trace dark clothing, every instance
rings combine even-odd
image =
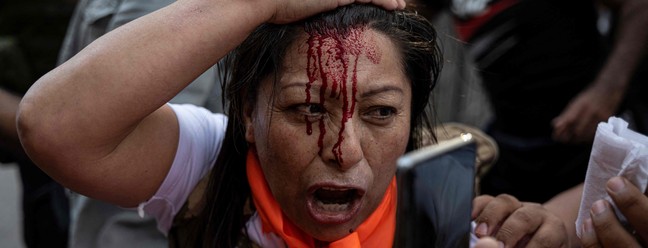
[[[494,119],[487,131],[498,143],[501,152],[499,160],[481,182],[482,192],[488,194],[509,193],[524,201],[542,202],[584,180],[591,144],[577,145],[566,145],[551,141],[552,128],[551,121],[563,111],[571,99],[590,84],[596,76],[605,55],[600,36],[596,28],[597,15],[593,1],[520,0],[492,16],[473,32],[468,41],[469,49],[482,78],[494,111]],[[459,26],[470,20],[459,20]]]
[[[38,248],[42,247],[63,248],[67,248],[70,222],[69,202],[64,188],[53,180],[39,168],[22,152],[7,152],[7,150],[0,150],[0,162],[4,163],[13,162],[17,163],[20,172],[22,195],[21,207],[22,213],[23,240],[26,248]]]
[[[575,3],[563,3],[555,4],[550,1],[530,0],[520,2],[497,15],[478,30],[474,36],[469,40],[470,50],[480,71],[494,109],[496,118],[492,128],[504,131],[513,135],[525,137],[548,137],[552,130],[550,123],[552,119],[559,115],[570,100],[594,80],[604,56],[600,36],[596,29],[596,14],[593,4],[584,4],[590,1],[566,1]]]
[[[19,164],[22,187],[23,234],[26,247],[67,247],[68,239],[68,232],[70,221],[69,202],[64,188],[54,181],[35,165],[30,160]]]
[[[23,95],[33,82],[56,66],[58,52],[60,48],[76,1],[72,0],[6,0],[0,2],[0,39],[3,43],[9,39],[14,46],[10,47],[12,53],[16,54],[21,57],[12,56],[8,61],[4,50],[0,61],[0,84],[4,89]],[[12,69],[17,67],[16,63],[21,63],[19,76]]]
[[[490,134],[498,143],[500,154],[498,161],[480,181],[480,187],[481,193],[494,195],[505,193],[516,196],[521,201],[544,202],[561,192],[584,181],[587,166],[591,150],[591,144],[573,145],[568,145],[550,142],[540,145],[539,140],[511,140],[513,138],[491,130]]]
[[[56,66],[57,56],[71,15],[76,1],[26,0],[0,1],[0,87],[19,95],[23,95],[36,80]],[[4,144],[0,140],[0,163],[16,162],[19,167],[22,184],[22,207],[24,244],[29,248],[41,247],[66,248],[68,242],[69,216],[69,207],[68,200],[63,187],[54,181],[29,160],[23,151],[16,151],[12,145]]]

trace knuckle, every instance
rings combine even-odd
[[[549,235],[541,235],[543,234],[534,236],[534,243],[533,247],[544,248],[566,247],[566,244],[560,238]]]
[[[529,209],[521,209],[519,210],[514,212],[512,215],[517,221],[524,223],[533,223],[535,218],[534,217],[535,215],[530,211],[527,210]]]
[[[480,195],[475,198],[484,199],[493,199],[494,197],[490,195]]]
[[[511,228],[507,226],[502,226],[497,232],[495,236],[497,240],[506,241],[508,241],[514,238],[515,231]]]
[[[481,215],[475,220],[478,223],[489,223],[489,217]]]
[[[534,247],[569,247],[569,241],[567,236],[567,232],[566,228],[562,225],[556,229],[551,229],[560,231],[544,231],[536,233],[533,238],[534,243]]]
[[[549,248],[568,247],[570,246],[566,237],[567,236],[556,235],[544,233],[536,233],[533,237],[532,241],[526,246],[528,247]]]
[[[532,209],[536,210],[543,209],[542,205],[538,203],[530,202],[525,202],[524,205]]]
[[[495,198],[506,203],[508,203],[515,204],[520,202],[514,196],[507,194],[500,194]]]
[[[476,197],[475,196],[474,201],[484,202],[489,201],[493,199],[493,197],[489,195],[481,195]]]

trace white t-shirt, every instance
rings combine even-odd
[[[153,197],[146,202],[139,204],[138,209],[141,216],[146,215],[156,218],[158,225],[158,229],[166,235],[171,227],[174,217],[181,208],[196,185],[212,167],[218,156],[225,134],[227,123],[227,117],[222,114],[217,114],[198,106],[187,104],[169,104],[175,113],[179,124],[179,139],[177,149],[173,163],[165,179]]]
[[[147,215],[156,218],[159,230],[166,235],[171,227],[174,217],[184,204],[196,185],[212,167],[219,154],[225,134],[227,123],[227,117],[222,114],[213,113],[206,109],[192,105],[186,104],[179,105],[175,104],[169,104],[176,114],[179,124],[179,140],[175,158],[168,174],[158,190],[153,197],[146,202],[140,204],[138,208],[140,215]],[[251,240],[262,247],[287,247],[280,237],[272,233],[263,233],[259,216],[255,213],[246,225],[247,232]],[[477,239],[474,233],[475,223],[472,221],[470,247],[473,247]]]

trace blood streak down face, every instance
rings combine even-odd
[[[326,90],[331,91],[328,97],[338,99],[342,98],[343,103],[342,116],[338,135],[338,139],[332,151],[338,161],[343,162],[341,145],[344,139],[343,134],[346,122],[352,117],[355,109],[357,89],[357,70],[358,60],[362,54],[376,65],[380,60],[380,54],[377,50],[373,41],[368,42],[363,39],[364,26],[344,31],[332,29],[328,29],[320,33],[315,32],[309,33],[307,57],[307,63],[308,83],[306,86],[306,103],[311,103],[311,98],[310,91],[313,83],[319,79],[321,82],[319,104],[323,105],[326,98]],[[323,138],[326,133],[324,126],[324,119],[319,119],[319,133],[318,145],[320,149],[320,154],[323,147]],[[308,135],[312,135],[312,123],[305,117],[307,125],[306,131]],[[349,93],[345,82],[350,79],[351,81],[351,92]]]
[[[264,176],[273,195],[288,218],[303,231],[319,240],[330,241],[339,239],[349,234],[349,230],[355,230],[378,206],[395,173],[397,159],[405,152],[409,138],[411,114],[411,86],[403,68],[400,51],[387,36],[368,28],[356,27],[344,32],[329,31],[314,33],[302,33],[287,48],[278,77],[269,76],[262,81],[257,92],[257,100],[246,117],[246,140],[255,147]]]

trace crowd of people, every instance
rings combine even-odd
[[[645,89],[641,82],[648,41],[648,4],[638,0],[563,2],[546,0],[440,1],[369,0],[281,1],[236,1],[196,0],[151,2],[82,0],[78,4],[59,58],[61,64],[37,80],[23,97],[0,93],[3,106],[14,106],[0,123],[8,135],[39,169],[78,196],[72,197],[71,247],[97,247],[108,239],[134,242],[152,237],[171,247],[392,247],[396,230],[396,159],[428,143],[435,126],[430,96],[442,71],[444,61],[436,31],[430,20],[442,10],[455,14],[458,33],[480,73],[495,117],[483,130],[498,143],[499,159],[479,181],[480,194],[473,200],[474,247],[638,247],[648,242],[648,196],[624,177],[614,177],[603,186],[613,201],[599,200],[591,207],[591,217],[578,227],[575,222],[596,124],[629,109],[637,129],[644,132],[642,104],[628,89]],[[613,30],[598,29],[603,11],[610,11]],[[120,231],[120,226],[155,229],[151,232]],[[613,209],[612,202],[629,222],[623,226]],[[125,218],[122,212],[135,216],[138,212],[153,219]],[[216,64],[222,85],[222,102],[216,82]],[[187,98],[178,97],[191,92],[200,95]]]

